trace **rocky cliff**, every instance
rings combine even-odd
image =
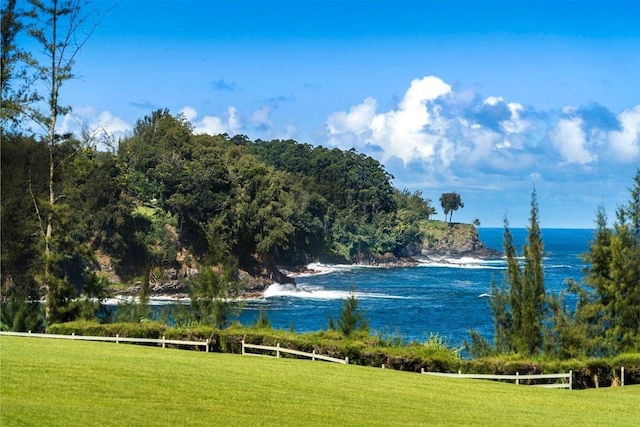
[[[477,229],[471,224],[450,223],[439,221],[430,221],[424,225],[423,230],[425,237],[422,248],[422,255],[427,256],[471,256],[481,258],[485,258],[498,257],[502,255],[499,251],[492,248],[488,248],[480,241]]]
[[[421,248],[407,248],[407,254],[399,258],[390,253],[381,256],[364,259],[359,262],[375,265],[394,266],[415,265],[420,255],[427,257],[439,257],[443,256],[454,257],[470,256],[480,258],[489,258],[502,256],[501,252],[487,247],[480,241],[477,229],[471,224],[450,223],[439,221],[430,221],[422,224],[422,231],[425,237]],[[243,284],[243,294],[247,296],[260,295],[268,285],[274,282],[295,284],[295,279],[291,278],[302,270],[302,266],[292,267],[290,271],[281,269],[273,265],[267,266],[262,263],[254,262],[249,264],[250,268],[239,271],[239,278]],[[181,269],[166,269],[150,273],[150,295],[165,295],[186,296],[184,285],[185,280],[197,273],[196,267],[184,263],[185,257],[180,254],[177,259],[181,261]],[[106,255],[102,255],[99,271],[103,274],[110,274],[109,280],[118,284],[121,280],[113,272],[111,261]],[[119,289],[116,293],[135,295],[139,293],[141,285],[141,281],[137,281]]]

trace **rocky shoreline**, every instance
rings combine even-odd
[[[501,253],[492,249],[481,246],[479,249],[459,252],[445,251],[422,251],[420,255],[415,257],[396,258],[391,256],[364,261],[352,265],[363,265],[380,268],[395,268],[412,267],[431,262],[449,262],[466,257],[484,259],[502,257]],[[273,283],[287,283],[296,285],[296,278],[302,276],[321,274],[325,271],[313,267],[321,264],[312,264],[276,267],[274,273],[269,277],[253,276],[242,269],[239,273],[239,278],[245,284],[239,295],[240,299],[249,299],[262,298],[266,289]],[[188,295],[183,285],[182,281],[173,279],[165,283],[158,281],[150,286],[150,297],[180,301],[188,299]],[[123,292],[118,293],[118,296],[135,296],[140,294],[141,285],[137,283],[130,286]],[[276,275],[280,280],[273,280]],[[329,266],[333,264],[325,264]]]
[[[480,241],[476,228],[468,224],[458,224],[436,223],[422,247],[413,250],[404,257],[397,257],[392,254],[385,254],[381,256],[363,259],[353,264],[385,268],[409,267],[431,262],[450,262],[446,260],[468,257],[481,259],[498,258],[504,256],[501,252],[487,247]],[[239,270],[239,278],[243,285],[240,295],[241,299],[261,298],[268,286],[275,283],[296,285],[296,276],[319,274],[323,272],[310,267],[314,264],[276,266],[256,268],[251,271]],[[161,277],[150,277],[150,298],[165,298],[179,300],[189,298],[184,285],[184,281],[197,273],[196,269],[190,268],[183,271],[168,269],[164,271]],[[118,296],[129,297],[139,295],[141,288],[141,283],[137,282],[118,292]],[[326,264],[335,264],[335,260]]]

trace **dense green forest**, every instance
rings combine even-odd
[[[130,135],[119,141],[96,141],[88,129],[80,135],[58,133],[57,121],[71,111],[60,100],[61,86],[73,77],[74,59],[92,31],[81,31],[87,22],[82,3],[60,0],[26,2],[30,9],[20,11],[15,0],[8,0],[2,14],[1,97],[1,296],[0,329],[32,330],[78,319],[96,319],[114,283],[135,284],[140,302],[123,308],[124,321],[148,320],[150,281],[172,270],[183,272],[192,310],[181,314],[196,325],[226,326],[230,308],[225,302],[238,294],[244,285],[241,270],[253,276],[275,277],[278,264],[302,264],[316,259],[347,262],[400,259],[437,246],[426,225],[436,210],[420,192],[400,191],[392,186],[392,177],[377,160],[360,153],[301,144],[291,140],[253,141],[242,135],[195,135],[187,119],[160,109],[139,120]],[[501,281],[492,284],[491,308],[496,331],[493,344],[472,330],[470,352],[478,357],[514,353],[527,356],[548,355],[559,358],[607,355],[640,351],[640,169],[634,178],[629,204],[619,207],[611,228],[603,209],[597,212],[595,237],[584,259],[588,265],[584,282],[570,282],[566,293],[551,295],[545,291],[542,261],[544,255],[535,190],[532,197],[529,231],[522,255],[518,255],[505,217],[504,249],[508,268]],[[347,336],[365,324],[354,298],[347,300],[336,326]],[[439,199],[450,224],[438,223],[438,234],[450,233],[452,212],[464,206],[460,194],[446,193]],[[20,49],[15,36],[25,32],[41,48],[40,56]],[[568,305],[564,298],[573,298],[576,304]]]
[[[143,279],[159,269],[232,265],[257,274],[271,274],[276,264],[306,263],[319,258],[344,261],[372,260],[387,254],[401,257],[419,253],[423,237],[419,223],[436,213],[430,202],[418,192],[397,191],[391,184],[392,178],[376,160],[354,151],[332,150],[289,141],[251,141],[244,136],[194,135],[187,121],[160,109],[138,121],[131,136],[121,141],[115,151],[100,151],[70,135],[62,136],[53,149],[54,183],[58,197],[52,210],[54,227],[52,249],[56,256],[54,271],[59,279],[60,301],[69,299],[101,278],[96,276],[99,258],[109,258],[118,277],[125,283]],[[40,225],[36,209],[45,210],[48,186],[49,147],[39,139],[18,133],[6,133],[2,132],[2,282],[7,289],[19,289],[33,299],[38,298],[38,279],[42,270]],[[59,321],[70,317],[59,312]]]
[[[393,189],[391,177],[375,159],[353,151],[332,150],[289,141],[251,141],[243,135],[195,135],[186,119],[158,109],[137,122],[131,134],[121,141],[97,140],[93,131],[84,127],[80,135],[60,134],[58,121],[72,110],[63,103],[63,86],[74,77],[75,59],[97,24],[85,3],[66,0],[16,2],[9,0],[3,7],[1,34],[2,107],[0,116],[2,148],[2,322],[16,330],[39,325],[39,300],[44,300],[44,325],[95,316],[112,282],[137,284],[142,303],[148,298],[151,279],[163,276],[167,270],[180,271],[193,304],[202,306],[204,311],[220,311],[214,322],[224,321],[221,307],[214,301],[235,296],[242,287],[239,268],[251,275],[279,278],[276,263],[305,263],[313,259],[349,261],[408,256],[421,249],[423,237],[419,224],[436,211],[421,194]],[[36,47],[28,52],[17,41],[19,36],[30,38]]]

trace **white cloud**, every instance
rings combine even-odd
[[[192,122],[193,126],[193,134],[203,134],[216,135],[226,133],[228,132],[228,126],[224,124],[222,120],[215,116],[205,116],[198,122]]]
[[[633,109],[623,111],[618,117],[621,126],[621,130],[615,130],[608,133],[609,146],[617,159],[623,161],[636,162],[640,161],[640,105],[636,105]]]
[[[374,98],[368,97],[363,103],[350,108],[349,112],[336,112],[331,114],[327,121],[328,128],[331,134],[337,134],[350,132],[359,136],[366,132],[370,129],[370,125],[374,117],[377,106],[377,102]]]
[[[429,168],[441,174],[449,174],[452,167],[467,168],[480,164],[502,170],[518,165],[527,165],[531,163],[530,157],[526,156],[516,161],[502,152],[523,146],[524,137],[520,135],[531,127],[530,122],[521,118],[525,107],[517,103],[505,103],[502,97],[487,97],[479,103],[493,107],[503,105],[508,117],[500,122],[500,126],[494,130],[477,123],[467,112],[475,111],[474,97],[468,92],[454,93],[449,85],[437,77],[428,76],[413,81],[396,109],[376,114],[377,100],[368,97],[362,104],[351,107],[348,112],[337,112],[330,115],[326,123],[329,143],[344,148],[354,147],[366,150],[373,145],[380,148],[375,154],[385,162],[394,157],[401,159],[405,165],[416,161],[426,164],[430,164]]]
[[[180,110],[180,114],[184,116],[187,121],[191,122],[198,116],[198,112],[194,108],[189,106],[185,106]]]
[[[423,105],[425,101],[431,101],[436,99],[451,92],[451,86],[447,84],[439,78],[434,76],[427,76],[421,79],[415,79],[411,82],[411,86],[404,96],[401,109],[403,110],[418,109]]]
[[[575,117],[571,118],[564,118],[559,121],[554,129],[551,130],[550,135],[551,142],[562,157],[563,162],[568,163],[576,163],[584,165],[592,162],[596,160],[596,156],[590,153],[586,148],[587,140],[584,130],[582,129],[583,121],[580,117]]]
[[[107,111],[102,111],[95,122],[91,123],[90,127],[99,130],[101,134],[114,135],[123,134],[132,130],[132,127],[126,122],[122,119],[114,116],[111,112]]]
[[[270,119],[270,115],[273,110],[273,106],[265,104],[260,108],[252,113],[249,119],[252,124],[259,129],[264,130],[271,129],[273,125]]]
[[[275,138],[280,139],[286,140],[289,139],[295,139],[297,136],[299,132],[298,128],[294,125],[290,124],[286,125],[285,125],[283,133],[282,133]]]
[[[523,133],[531,126],[530,122],[521,118],[521,114],[524,109],[522,105],[518,103],[506,103],[507,106],[511,114],[510,120],[505,120],[501,122],[501,126],[506,132],[511,134],[516,133]]]
[[[375,114],[377,103],[374,98],[366,98],[363,103],[350,108],[349,112],[337,112],[330,115],[326,122],[330,143],[346,148],[345,143],[371,144],[382,148],[385,158],[398,157],[406,163],[418,158],[423,159],[433,156],[441,139],[441,135],[447,124],[440,116],[440,107],[432,102],[451,92],[451,87],[437,77],[428,76],[421,79],[414,79],[399,105],[398,109],[380,114]]]
[[[192,125],[194,134],[203,134],[216,135],[226,133],[232,136],[241,132],[242,130],[242,120],[236,108],[232,106],[227,108],[227,116],[226,120],[220,118],[216,116],[211,116],[207,115],[203,116],[201,120],[197,120],[199,114],[193,107],[185,106],[180,111]]]
[[[227,123],[230,135],[234,135],[239,133],[242,129],[242,121],[240,116],[236,108],[232,106],[229,106],[227,112],[228,118]]]
[[[493,106],[497,105],[504,102],[504,99],[501,97],[488,96],[483,102],[485,104]]]
[[[532,174],[555,178],[564,169],[576,171],[572,166],[584,166],[581,173],[603,172],[604,163],[599,160],[611,157],[610,153],[638,162],[640,155],[640,106],[622,113],[614,120],[620,123],[620,129],[611,131],[613,120],[594,120],[609,111],[600,107],[597,116],[582,116],[593,109],[568,106],[556,111],[536,111],[517,102],[510,102],[499,96],[481,97],[469,90],[455,91],[438,77],[428,76],[413,80],[396,107],[386,111],[379,111],[379,102],[371,97],[345,110],[331,113],[325,122],[326,138],[324,142],[344,149],[353,147],[376,158],[385,164],[403,168],[406,174],[408,170],[421,172],[425,180],[439,180],[443,182],[463,182],[473,187],[482,176],[508,175],[519,181]],[[551,142],[550,147],[544,145],[547,140]]]
[[[62,134],[67,133],[72,133],[77,138],[91,144],[97,144],[101,150],[104,144],[114,144],[118,139],[126,137],[129,132],[133,129],[129,123],[122,119],[113,115],[110,111],[104,111],[98,112],[95,108],[88,106],[75,107],[72,112],[68,113],[59,120],[55,131]]]

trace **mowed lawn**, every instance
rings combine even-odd
[[[640,387],[634,386],[578,391],[545,389],[486,381],[437,378],[411,373],[306,360],[280,359],[189,351],[123,344],[84,342],[2,336],[0,340],[1,426],[153,426],[222,425],[226,426],[287,425],[303,426],[480,425],[498,425],[565,426],[585,425],[640,426]]]

